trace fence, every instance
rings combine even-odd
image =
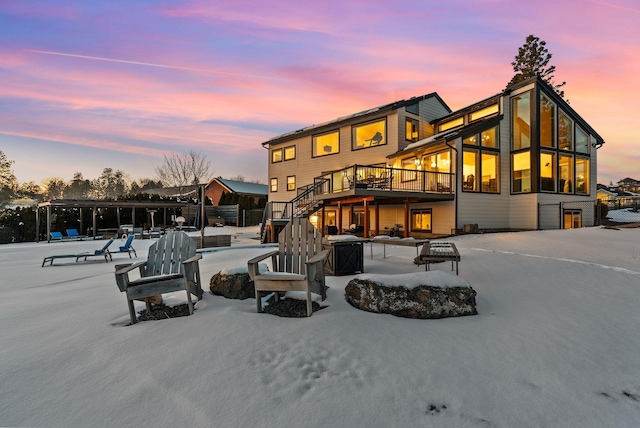
[[[586,200],[582,201],[563,201],[556,203],[538,203],[538,228],[542,230],[595,226],[600,224],[602,216],[599,202],[596,200]]]
[[[230,225],[242,227],[259,225],[261,221],[264,209],[242,210],[238,204],[234,205],[205,206],[207,216],[210,221],[214,218],[219,217],[223,218],[226,225]],[[196,205],[189,207],[186,217],[191,224],[195,216]]]

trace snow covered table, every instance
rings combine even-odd
[[[370,247],[371,259],[373,259],[373,254],[372,252],[373,244],[383,244],[383,258],[386,258],[386,245],[410,246],[414,246],[416,249],[416,256],[418,256],[418,248],[422,245],[430,241],[427,239],[422,239],[406,238],[392,237],[383,235],[381,236],[377,236],[370,240]]]
[[[460,260],[460,255],[454,243],[450,242],[442,242],[432,241],[424,244],[421,252],[419,258],[421,261],[425,262],[425,269],[426,271],[430,270],[430,264],[445,261],[452,261],[452,271],[453,269],[453,263],[455,262],[456,269],[456,274],[458,274],[458,264]]]

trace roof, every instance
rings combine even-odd
[[[618,181],[618,183],[638,183],[638,180],[631,178],[628,177]]]
[[[38,203],[38,208],[43,207],[83,208],[109,208],[113,207],[128,208],[179,208],[183,207],[189,203],[188,201],[177,202],[173,201],[123,201],[119,200],[115,201],[86,199],[88,200],[64,199],[55,199]]]
[[[196,191],[200,185],[189,185],[183,186],[182,191],[177,187],[169,187],[150,189],[145,189],[140,193],[172,197],[179,197],[183,196],[190,197],[195,197]]]
[[[412,143],[406,146],[405,148],[387,156],[387,158],[392,158],[401,155],[401,154],[413,151],[437,141],[442,140],[446,141],[449,139],[447,137],[457,136],[460,130],[459,128],[454,130],[448,130],[431,136]]]
[[[215,181],[219,183],[229,191],[235,193],[241,194],[256,195],[268,195],[268,186],[263,184],[256,183],[252,183],[241,181],[225,179],[218,177],[211,180],[210,184]]]
[[[499,101],[499,97],[503,94],[499,93],[472,104],[468,106],[450,113],[451,114],[432,120],[430,123],[432,124],[441,122],[445,122],[454,117],[463,115],[486,107],[494,104]]]
[[[425,95],[397,101],[338,118],[333,120],[318,124],[313,125],[280,135],[262,143],[265,147],[268,145],[290,140],[292,136],[298,137],[316,132],[320,129],[338,123],[347,121],[351,119],[366,117],[386,111],[392,111],[415,103],[430,98],[436,98],[448,111],[452,111],[448,106],[435,91]]]

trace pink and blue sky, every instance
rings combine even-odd
[[[511,63],[529,33],[547,42],[557,82],[566,81],[565,96],[576,110],[607,142],[598,152],[598,182],[607,184],[628,177],[640,179],[640,151],[637,144],[640,101],[640,4],[637,0],[490,0],[304,1],[188,0],[128,1],[54,0],[0,1],[0,150],[16,163],[12,167],[20,183],[58,177],[69,181],[77,171],[89,179],[97,178],[104,168],[121,169],[133,179],[154,178],[153,167],[162,163],[164,153],[196,151],[207,155],[217,176],[267,181],[267,153],[260,143],[277,135],[397,100],[437,92],[454,111],[501,91],[513,75]]]

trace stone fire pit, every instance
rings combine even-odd
[[[424,272],[406,274],[386,275],[362,274],[357,276],[349,282],[345,289],[346,300],[354,307],[370,312],[391,314],[400,317],[426,319],[473,315],[477,314],[475,297],[477,292],[472,289],[469,283],[460,277],[441,271],[428,271]]]

